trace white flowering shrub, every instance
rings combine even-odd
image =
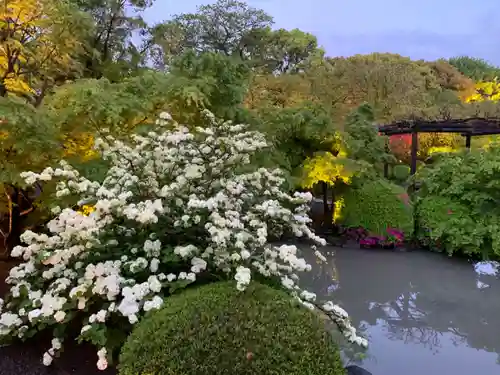
[[[26,172],[21,176],[29,183],[59,179],[56,194],[60,197],[73,195],[94,206],[95,210],[87,216],[70,208],[53,208],[57,217],[47,224],[49,235],[25,231],[21,239],[25,245],[13,248],[12,256],[21,258],[25,261],[11,270],[7,282],[11,287],[0,317],[0,336],[6,339],[30,337],[34,332],[49,326],[55,327],[52,347],[44,354],[43,361],[48,366],[63,346],[63,327],[72,322],[81,323],[80,340],[89,341],[98,347],[98,369],[105,369],[111,356],[113,327],[131,326],[146,312],[161,307],[175,289],[183,288],[208,273],[222,274],[235,279],[236,288],[244,290],[255,274],[279,279],[292,296],[311,309],[316,306],[328,314],[344,332],[348,339],[361,345],[367,345],[350,324],[346,312],[331,302],[317,303],[313,294],[298,287],[298,273],[312,269],[292,245],[272,246],[267,239],[287,233],[306,238],[319,246],[326,243],[307,227],[310,220],[307,215],[311,195],[302,193],[290,195],[280,189],[285,180],[279,170],[258,169],[252,172],[243,172],[241,167],[250,163],[252,154],[266,146],[264,135],[248,130],[244,126],[217,121],[207,112],[207,127],[190,129],[172,122],[166,113],[157,121],[156,131],[143,136],[135,135],[128,145],[109,136],[95,143],[111,166],[103,182],[89,181],[64,161],[58,169],[47,168],[41,173]]]

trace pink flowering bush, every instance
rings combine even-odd
[[[387,228],[386,235],[367,235],[359,240],[359,243],[362,248],[394,248],[403,245],[404,241],[404,233],[400,230],[393,228]]]
[[[58,179],[57,196],[61,198],[74,196],[96,208],[88,216],[69,208],[54,207],[53,212],[58,216],[47,224],[48,234],[27,231],[21,237],[25,245],[14,248],[12,256],[22,258],[24,262],[12,269],[7,280],[11,292],[3,304],[0,319],[0,336],[6,341],[13,338],[25,339],[44,327],[54,327],[54,341],[43,357],[43,362],[48,366],[62,349],[64,328],[71,323],[81,324],[79,339],[93,343],[98,349],[98,369],[106,369],[114,347],[114,327],[131,327],[147,312],[161,307],[172,292],[195,282],[206,273],[218,273],[234,279],[236,288],[243,291],[255,276],[278,279],[291,296],[310,309],[319,308],[334,320],[350,341],[366,346],[366,340],[358,336],[345,311],[330,301],[317,302],[314,294],[300,288],[298,273],[311,270],[294,245],[273,246],[268,243],[268,238],[276,238],[285,233],[307,238],[316,245],[324,245],[325,241],[309,230],[307,213],[312,196],[307,193],[289,194],[283,191],[284,177],[279,170],[259,169],[248,172],[241,167],[251,165],[252,155],[267,146],[264,136],[260,133],[247,130],[245,126],[216,121],[210,113],[206,113],[206,127],[190,128],[174,123],[167,114],[162,114],[154,131],[144,136],[134,135],[129,144],[109,136],[96,141],[96,146],[111,166],[102,182],[88,180],[63,161],[58,169],[48,168],[41,173],[27,172],[21,176],[30,184]]]

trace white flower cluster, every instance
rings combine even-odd
[[[25,232],[21,239],[27,246],[17,246],[11,255],[24,258],[24,262],[12,269],[7,281],[11,286],[11,294],[2,309],[0,320],[0,336],[23,337],[40,326],[67,324],[80,311],[86,315],[79,338],[93,342],[100,347],[97,365],[101,370],[107,367],[107,353],[112,352],[98,340],[112,316],[133,324],[146,312],[160,308],[170,289],[186,286],[209,268],[233,275],[238,289],[243,290],[250,283],[253,272],[280,279],[293,296],[312,309],[315,295],[299,288],[297,272],[308,271],[312,267],[298,256],[296,247],[291,245],[273,246],[268,244],[268,237],[282,235],[285,230],[300,237],[306,237],[317,244],[324,245],[325,241],[314,234],[307,226],[310,221],[307,215],[311,195],[307,193],[286,194],[281,188],[284,180],[279,170],[258,169],[251,172],[242,172],[240,167],[250,164],[252,154],[266,146],[264,135],[249,131],[242,125],[216,121],[211,114],[207,114],[207,127],[191,129],[170,122],[167,115],[160,116],[156,131],[143,136],[134,135],[130,145],[109,137],[97,143],[104,157],[111,165],[103,182],[89,181],[64,161],[58,169],[47,168],[40,174],[29,172],[22,174],[28,183],[62,177],[57,186],[57,196],[71,195],[93,204],[95,209],[88,217],[71,209],[53,208],[59,215],[47,225],[50,235]],[[330,302],[325,309],[345,332],[350,340],[365,345],[364,339],[358,338],[350,325],[347,314]],[[55,337],[52,347],[44,356],[44,363],[48,365],[61,346],[60,337]]]

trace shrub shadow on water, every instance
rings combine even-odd
[[[327,258],[327,264],[316,262],[313,254],[304,252],[306,259],[315,265],[307,278],[302,278],[304,286],[317,293],[319,297],[330,297],[339,303],[351,315],[354,325],[371,342],[366,354],[360,353],[364,360],[359,359],[359,349],[346,346],[344,353],[349,361],[360,363],[373,374],[396,375],[403,373],[407,375],[436,374],[469,374],[494,375],[500,373],[500,339],[498,335],[500,331],[500,278],[491,272],[495,268],[485,264],[475,268],[485,272],[475,272],[473,265],[461,259],[452,259],[440,254],[418,251],[404,253],[370,249],[326,247],[323,251]]]

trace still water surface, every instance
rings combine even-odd
[[[500,276],[495,276],[491,266],[476,267],[465,261],[427,252],[399,252],[329,247],[328,264],[317,264],[309,275],[309,279],[303,279],[304,285],[322,297],[331,297],[349,312],[354,324],[371,343],[361,362],[362,366],[376,375],[500,375]],[[347,356],[353,358],[352,351],[346,351]]]

